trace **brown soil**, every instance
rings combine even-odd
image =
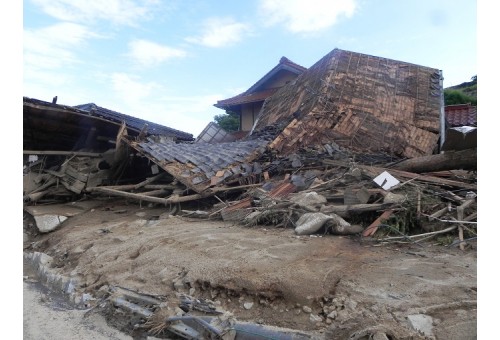
[[[404,244],[377,246],[374,242],[362,241],[357,237],[321,236],[296,236],[293,230],[259,226],[249,229],[228,222],[181,218],[168,216],[164,207],[141,208],[137,205],[115,200],[103,203],[99,206],[70,218],[57,230],[47,234],[33,236],[25,241],[25,252],[37,251],[46,253],[54,258],[54,265],[61,274],[78,279],[80,286],[78,290],[95,295],[102,286],[119,286],[149,294],[172,298],[179,292],[188,293],[194,297],[210,299],[222,309],[233,313],[238,320],[255,322],[305,331],[309,331],[335,338],[347,338],[355,333],[360,334],[370,329],[382,329],[394,338],[418,338],[417,334],[408,326],[407,315],[423,313],[433,318],[433,334],[438,339],[468,339],[476,337],[477,259],[476,250],[472,248],[462,251],[430,243],[421,246]]]

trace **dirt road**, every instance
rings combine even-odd
[[[435,244],[388,246],[377,247],[372,243],[353,238],[326,235],[322,237],[296,236],[292,230],[269,227],[258,227],[247,229],[229,223],[164,216],[165,208],[140,208],[115,201],[75,216],[65,221],[60,229],[25,242],[25,252],[43,252],[53,257],[52,267],[63,275],[69,276],[79,282],[78,290],[94,295],[105,287],[118,286],[149,294],[170,298],[181,292],[200,298],[210,299],[222,309],[233,313],[237,319],[311,332],[337,338],[345,338],[368,329],[383,328],[386,334],[399,338],[416,335],[416,329],[421,329],[421,333],[439,339],[472,339],[476,335],[477,258],[474,248],[463,252],[455,248],[446,248]]]

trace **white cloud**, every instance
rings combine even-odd
[[[178,49],[173,48],[153,42],[144,40],[134,40],[129,43],[129,48],[130,50],[128,54],[135,62],[142,66],[153,66],[161,63],[173,58],[179,58],[184,57],[187,55],[185,51]]]
[[[138,20],[145,19],[150,15],[158,3],[158,1],[152,0],[141,0],[137,1],[131,0],[41,0],[32,0],[32,2],[41,7],[44,12],[53,17],[62,20],[67,21],[84,23],[96,20],[103,20],[117,24],[134,26]]]
[[[100,99],[96,104],[122,113],[137,117],[169,127],[193,134],[195,138],[212,119],[214,115],[224,112],[216,108],[212,105],[221,98],[221,94],[214,94],[187,96],[175,96],[163,95],[169,91],[160,84],[153,82],[144,82],[138,77],[131,74],[123,73],[115,73],[110,76],[113,92]]]
[[[186,41],[210,47],[223,47],[240,41],[244,36],[250,32],[250,27],[246,24],[238,22],[231,18],[208,18],[202,25],[203,34],[195,37],[190,37],[186,38]]]
[[[79,61],[75,50],[90,38],[100,37],[93,33],[86,27],[78,24],[70,23],[60,23],[40,29],[28,29],[24,30],[23,38],[24,60],[24,67],[35,69],[56,69]]]
[[[278,24],[283,24],[287,29],[293,33],[311,33],[323,30],[335,25],[341,16],[350,17],[353,15],[356,8],[356,0],[317,0],[313,1],[307,0],[260,0],[259,9],[265,23],[270,26]]]
[[[114,90],[117,94],[121,101],[125,101],[130,105],[134,105],[146,99],[154,93],[155,88],[157,92],[160,92],[161,86],[155,82],[144,83],[134,79],[135,77],[125,73],[115,73],[111,75],[111,82]]]

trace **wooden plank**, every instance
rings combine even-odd
[[[366,237],[368,236],[372,236],[377,230],[379,225],[383,223],[385,221],[392,215],[393,211],[392,209],[389,209],[385,211],[373,222],[363,231],[362,236]]]
[[[457,217],[458,221],[463,221],[464,217],[464,210],[475,202],[474,198],[469,200],[465,201],[463,204],[458,207],[457,208]],[[459,238],[460,242],[459,246],[462,251],[465,250],[465,247],[466,243],[462,241],[464,240],[463,235],[463,231],[464,227],[462,223],[458,225],[459,234]]]
[[[56,151],[52,150],[48,151],[24,150],[23,150],[23,154],[28,155],[50,155],[67,156],[88,157],[102,157],[102,153],[83,152],[71,151]]]

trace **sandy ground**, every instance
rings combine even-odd
[[[126,340],[132,340],[131,336],[122,333],[108,325],[103,317],[97,313],[89,313],[85,310],[75,309],[66,304],[57,297],[51,294],[37,283],[29,282],[23,282],[23,339],[28,340],[65,340],[69,339]]]
[[[210,299],[223,309],[234,314],[237,319],[343,338],[371,327],[381,327],[396,338],[415,335],[408,321],[409,316],[426,315],[433,321],[430,327],[431,336],[440,339],[472,339],[476,337],[477,256],[474,248],[462,251],[429,243],[422,247],[414,245],[390,245],[377,247],[372,243],[353,238],[328,235],[322,237],[296,236],[292,230],[267,227],[256,227],[249,229],[220,221],[208,221],[164,216],[165,208],[142,208],[115,200],[67,219],[58,230],[25,241],[25,252],[36,251],[46,253],[54,258],[53,267],[62,274],[78,280],[80,291],[95,295],[102,287],[119,286],[172,300],[176,293],[183,292],[198,298]],[[79,319],[77,328],[87,332],[87,321],[81,317],[82,311],[53,311],[54,317]],[[25,313],[24,325],[28,335],[35,329],[38,318]],[[94,331],[112,334],[99,325]]]

